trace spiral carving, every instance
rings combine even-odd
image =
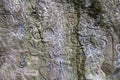
[[[107,41],[105,39],[101,39],[101,38],[97,40],[97,48],[101,49],[105,49],[103,48],[107,45]]]
[[[116,47],[116,52],[119,53],[120,53],[120,44],[117,44]]]

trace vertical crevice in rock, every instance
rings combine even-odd
[[[76,50],[76,55],[75,53],[76,57],[75,56],[76,59],[76,66],[77,70],[76,68],[77,72],[78,80],[86,80],[85,75],[85,67],[86,57],[84,52],[83,47],[80,40],[80,35],[78,34],[79,28],[80,19],[81,13],[80,15],[81,10],[80,12],[81,6],[82,5],[84,5],[82,0],[72,0],[67,2],[73,4],[76,16],[77,16],[76,21],[77,19],[77,22],[75,26],[73,28],[73,32],[75,36],[76,40],[76,46],[79,46],[77,47],[76,47],[75,52]]]

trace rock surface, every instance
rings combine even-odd
[[[120,23],[120,0],[0,0],[0,80],[120,80]]]

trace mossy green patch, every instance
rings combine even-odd
[[[100,27],[105,27],[106,26],[104,22],[104,17],[101,15],[105,13],[105,11],[103,9],[102,5],[99,0],[91,0],[91,5],[88,9],[88,15],[93,18],[95,19],[97,25],[100,25]]]
[[[104,13],[104,11],[100,2],[98,1],[100,0],[91,0],[91,6],[89,8],[89,13],[88,13],[90,16],[95,18],[97,16],[95,15],[99,15],[103,13]]]

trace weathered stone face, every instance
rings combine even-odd
[[[0,80],[119,80],[120,68],[119,62],[120,63],[119,57],[120,52],[119,47],[119,34],[120,30],[119,25],[120,20],[119,17],[119,0],[110,0],[112,1],[106,0],[0,0]]]

